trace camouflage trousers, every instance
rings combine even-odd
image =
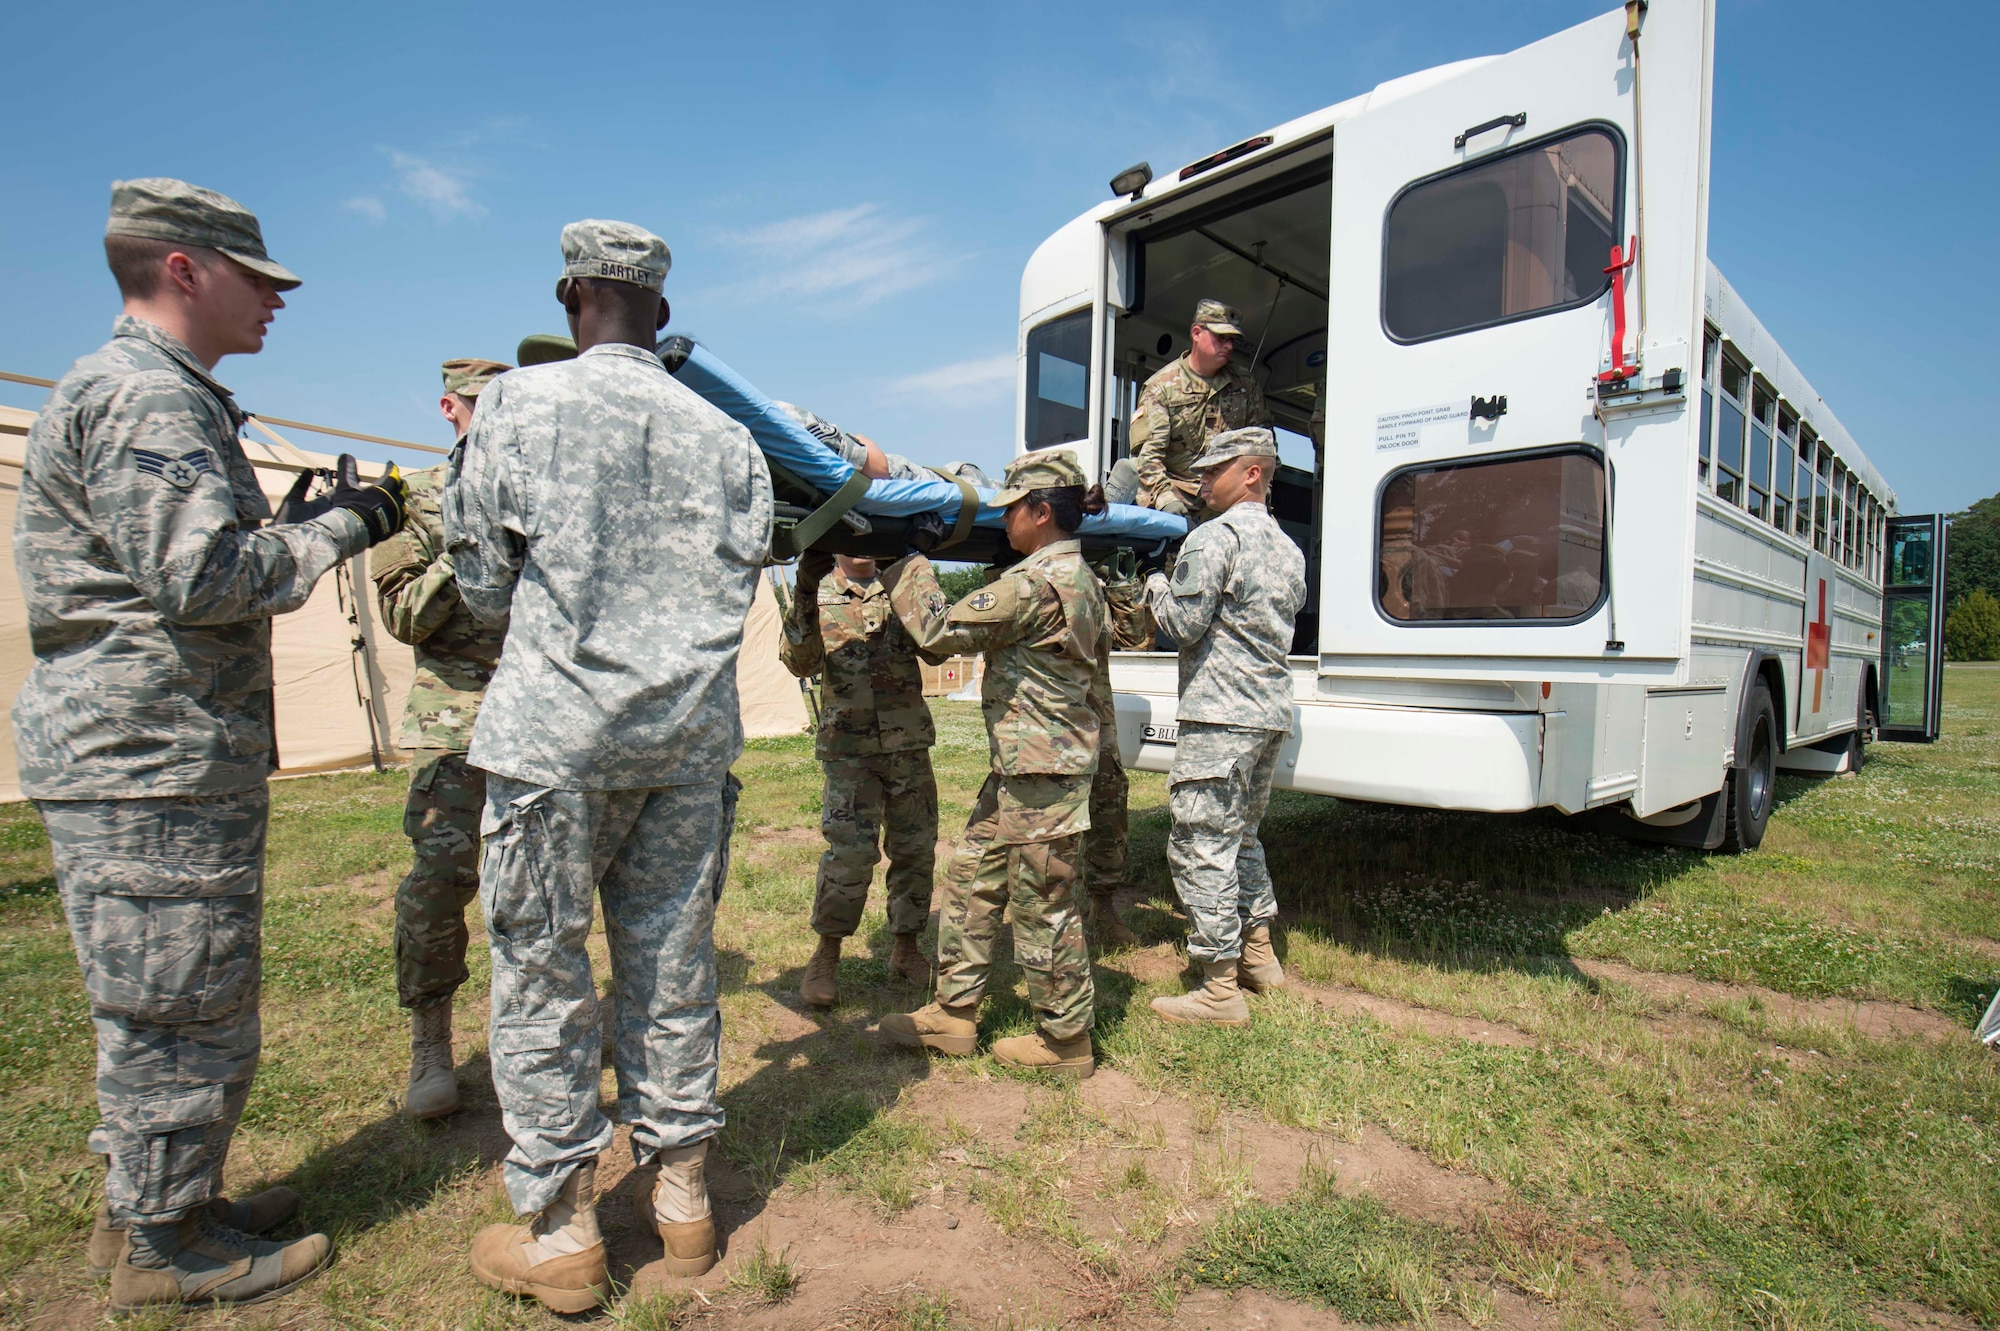
[[[586,946],[597,899],[603,906],[612,973],[619,1118],[630,1125],[634,1160],[646,1166],[658,1152],[711,1137],[725,1122],[717,1097],[720,1030],[713,934],[715,908],[727,876],[729,839],[739,787],[733,776],[695,785],[604,791],[559,790],[489,773],[481,830],[485,851],[479,887],[492,954],[490,1054],[493,1080],[512,1145],[502,1173],[517,1214],[535,1214],[554,1201],[572,1170],[610,1147],[614,1128],[600,1110],[601,1013]]]
[[[1278,756],[1288,732],[1184,721],[1168,780],[1172,823],[1166,852],[1176,890],[1190,921],[1189,955],[1199,962],[1240,957],[1242,930],[1274,920],[1278,910],[1258,831],[1270,797]]]
[[[1082,836],[1082,874],[1085,894],[1089,899],[1110,898],[1125,879],[1128,861],[1129,781],[1118,752],[1115,723],[1102,723],[1097,771],[1092,779],[1089,801],[1090,828]]]
[[[413,849],[412,866],[397,889],[394,943],[399,1004],[408,1009],[449,1001],[469,976],[465,963],[468,935],[464,914],[479,888],[479,821],[486,794],[486,772],[468,764],[462,752],[420,748],[410,753],[410,782],[402,825]]]
[[[978,1002],[984,995],[1003,918],[1011,916],[1015,959],[1026,975],[1029,1002],[1042,1029],[1054,1040],[1069,1041],[1094,1026],[1094,988],[1077,879],[1080,834],[1088,822],[1088,776],[1005,776],[990,774],[978,795],[948,875],[939,928],[937,999],[950,1007]]]
[[[53,851],[56,876],[97,1037],[96,1089],[101,1120],[89,1137],[89,1149],[108,1158],[107,1199],[114,1216],[126,1224],[163,1223],[219,1195],[229,1145],[254,1078],[260,1052],[261,914],[269,794],[262,788],[228,796],[37,802]]]
[[[825,759],[821,828],[828,845],[819,862],[811,926],[819,935],[850,937],[859,926],[876,863],[885,851],[889,862],[885,878],[889,930],[895,934],[921,933],[928,921],[938,825],[937,791],[928,749],[922,748],[869,756]]]

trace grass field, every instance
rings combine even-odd
[[[1161,778],[1134,777],[1132,924],[1150,945],[1101,959],[1098,1076],[1078,1090],[1007,1075],[984,1058],[934,1065],[875,1040],[872,1022],[922,999],[891,978],[879,901],[842,967],[843,1005],[821,1016],[797,1004],[817,839],[818,773],[806,738],[754,742],[736,770],[746,785],[720,923],[728,1126],[715,1184],[729,1251],[698,1289],[656,1284],[622,1195],[603,1212],[617,1274],[636,1291],[600,1320],[629,1328],[734,1327],[1322,1326],[1329,1308],[1349,1321],[1454,1326],[1744,1328],[2000,1325],[2000,1064],[1968,1034],[2000,975],[2000,669],[1948,668],[1945,740],[1931,747],[1878,745],[1859,775],[1784,779],[1764,848],[1735,859],[1609,841],[1554,815],[1508,818],[1377,808],[1280,793],[1265,824],[1295,990],[1253,1001],[1253,1026],[1232,1032],[1163,1027],[1146,1000],[1186,984],[1166,872]],[[412,1126],[397,1113],[407,1052],[388,951],[393,887],[403,865],[400,773],[293,780],[275,785],[266,934],[265,1057],[229,1169],[233,1191],[285,1180],[306,1194],[302,1224],[336,1237],[337,1264],[301,1291],[253,1310],[133,1323],[292,1327],[543,1327],[563,1320],[478,1288],[463,1262],[471,1232],[508,1212],[496,1173],[505,1146],[484,1063],[485,963],[480,937],[457,1011],[464,1111],[444,1125]],[[103,1307],[80,1259],[102,1174],[82,1142],[94,1119],[91,1034],[38,820],[18,806],[0,811],[0,1322],[28,1326],[94,1325]],[[975,708],[944,705],[938,759],[947,837],[961,823],[986,761]],[[982,1025],[988,1038],[1030,1028],[1010,967]],[[628,1165],[621,1139],[602,1173],[615,1182]]]

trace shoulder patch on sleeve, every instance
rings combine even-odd
[[[1196,596],[1202,591],[1201,566],[1203,561],[1201,550],[1184,550],[1178,556],[1170,582],[1171,588],[1176,596]]]
[[[204,474],[214,472],[215,468],[207,452],[201,448],[174,455],[141,448],[132,448],[131,453],[137,471],[157,477],[178,489],[187,490]]]
[[[1020,579],[1016,577],[1003,577],[994,583],[971,593],[950,608],[947,623],[984,623],[1001,622],[1011,619],[1017,608],[1020,592]]]

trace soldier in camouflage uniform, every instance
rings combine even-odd
[[[1044,450],[1014,459],[993,504],[1004,509],[1009,543],[1026,557],[955,605],[947,603],[928,559],[913,554],[884,573],[897,613],[920,648],[938,654],[985,652],[983,699],[993,769],[976,800],[953,865],[940,914],[937,1000],[916,1012],[885,1017],[880,1029],[896,1043],[959,1055],[975,1051],[977,1006],[985,990],[1003,914],[1013,918],[1015,958],[1024,971],[1040,1029],[1033,1035],[996,1041],[991,1053],[1001,1062],[1082,1077],[1092,1073],[1093,984],[1077,880],[1081,835],[1089,826],[1090,787],[1099,752],[1099,721],[1088,697],[1110,635],[1103,595],[1073,536],[1085,510],[1084,480],[1072,453]]]
[[[403,528],[370,557],[383,622],[393,637],[414,647],[414,672],[399,743],[410,755],[410,780],[403,825],[413,849],[413,865],[396,892],[395,952],[399,1003],[411,1011],[411,1059],[405,1108],[415,1119],[430,1119],[456,1112],[460,1103],[452,1062],[452,996],[468,977],[465,961],[468,933],[463,914],[478,890],[479,815],[485,799],[485,773],[465,760],[483,691],[499,661],[504,633],[475,619],[459,597],[452,560],[446,552],[440,504],[449,463],[409,475],[409,510]],[[454,427],[461,448],[482,388],[511,365],[479,358],[445,361],[440,411]]]
[[[890,965],[914,985],[927,986],[930,969],[917,944],[929,917],[938,817],[937,791],[929,754],[936,732],[924,695],[918,650],[892,609],[873,560],[809,551],[799,560],[796,585],[780,645],[780,661],[796,676],[822,675],[821,706],[814,750],[823,767],[822,831],[828,845],[819,862],[812,925],[821,941],[801,980],[801,997],[810,1005],[830,1008],[837,1000],[837,970],[842,941],[858,928],[880,847],[887,851],[887,914],[893,945]]]
[[[769,548],[773,514],[770,472],[749,433],[676,381],[652,349],[669,310],[660,294],[671,256],[659,237],[628,223],[588,220],[564,227],[558,286],[579,356],[516,370],[488,384],[442,501],[447,545],[466,607],[509,635],[474,729],[469,761],[487,772],[480,895],[492,952],[491,1064],[512,1146],[502,1174],[521,1225],[490,1225],[473,1241],[472,1270],[484,1283],[570,1314],[597,1305],[609,1289],[595,1198],[595,1160],[613,1141],[613,1126],[599,1110],[600,1010],[587,949],[595,898],[602,901],[613,976],[618,1115],[630,1128],[642,1222],[660,1233],[671,1274],[697,1275],[715,1262],[715,1233],[704,1180],[704,1158],[725,1117],[717,1099],[720,1029],[713,936],[714,910],[724,885],[737,787],[728,770],[743,746],[735,673],[745,619]]]
[[[1211,298],[1198,301],[1190,331],[1190,350],[1149,378],[1142,391],[1130,426],[1129,449],[1137,471],[1139,505],[1194,518],[1200,515],[1195,459],[1216,432],[1272,422],[1262,390],[1250,373],[1232,365],[1229,357],[1243,334],[1236,311]]]
[[[1186,537],[1170,579],[1157,571],[1146,580],[1147,601],[1162,630],[1180,644],[1179,738],[1169,780],[1172,821],[1167,858],[1190,923],[1189,955],[1204,968],[1204,986],[1186,996],[1154,999],[1151,1007],[1169,1020],[1241,1025],[1250,1019],[1241,988],[1257,992],[1282,986],[1286,979],[1271,944],[1270,925],[1278,910],[1258,831],[1270,794],[1278,755],[1293,725],[1292,685],[1287,656],[1306,593],[1304,556],[1268,511],[1268,482],[1278,463],[1275,436],[1265,427],[1226,431],[1212,439],[1196,464],[1202,469],[1201,501],[1219,514]]]
[[[1112,562],[1094,567],[1105,596],[1111,632],[1089,695],[1100,723],[1099,763],[1093,779],[1090,804],[1091,827],[1084,835],[1082,848],[1084,889],[1090,903],[1089,932],[1102,948],[1134,947],[1142,940],[1118,917],[1114,896],[1126,886],[1129,828],[1129,782],[1119,754],[1115,711],[1109,672],[1110,650],[1148,650],[1154,637],[1151,615],[1144,602],[1144,588],[1131,564],[1129,551]]]
[[[104,247],[125,304],[109,344],[76,362],[54,390],[28,436],[13,540],[35,661],[12,709],[21,785],[41,811],[97,1037],[99,1122],[90,1149],[108,1157],[107,1204],[89,1246],[94,1265],[111,1268],[111,1305],[121,1312],[152,1304],[236,1302],[265,1297],[317,1271],[331,1253],[322,1234],[282,1244],[248,1236],[286,1219],[298,1200],[282,1188],[233,1206],[219,1197],[225,1157],[259,1062],[262,890],[269,775],[275,762],[270,619],[303,606],[323,573],[390,534],[401,519],[401,481],[340,485],[328,499],[306,500],[313,474],[303,473],[278,524],[237,438],[245,415],[211,373],[222,356],[260,351],[267,325],[299,280],[267,257],[256,218],[233,200],[173,179],[116,182]]]

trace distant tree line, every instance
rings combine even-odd
[[[1952,515],[1946,574],[1946,603],[1948,610],[1945,628],[1947,660],[2000,660],[2000,493],[1974,503],[1968,510]]]

